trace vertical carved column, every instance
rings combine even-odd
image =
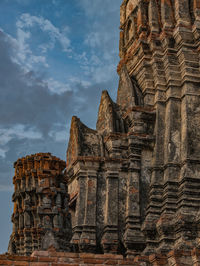
[[[168,0],[161,0],[161,19],[163,26],[163,28],[164,30],[173,28],[174,26],[174,21],[173,10],[172,1]]]
[[[140,182],[141,160],[141,144],[137,137],[133,137],[129,136],[129,162],[130,162],[128,178],[127,198],[126,215],[125,221],[126,223],[126,227],[124,237],[124,243],[127,250],[126,253],[128,257],[137,255],[141,253],[145,246],[145,242],[144,237],[141,231],[141,226],[140,203]]]
[[[175,17],[177,21],[177,25],[182,26],[187,26],[191,24],[191,20],[189,12],[189,2],[188,0],[184,0],[178,1],[180,0],[175,0]]]
[[[146,210],[146,216],[145,221],[143,227],[144,233],[146,237],[146,247],[144,251],[147,255],[155,251],[158,245],[158,234],[156,224],[160,217],[163,200],[162,194],[163,190],[164,151],[165,149],[164,145],[165,123],[165,110],[166,92],[165,92],[167,84],[165,73],[164,64],[162,59],[163,55],[163,51],[162,46],[160,41],[160,37],[157,33],[157,35],[151,35],[148,37],[148,41],[151,48],[152,58],[153,71],[153,75],[155,90],[154,107],[156,110],[156,121],[154,131],[155,139],[154,154],[152,164],[152,173],[149,194],[149,203]],[[159,14],[157,19],[160,21]],[[158,11],[158,5],[157,8]]]
[[[118,177],[119,172],[117,170],[117,165],[111,162],[107,162],[106,165],[107,169],[106,176],[106,202],[104,218],[105,227],[101,241],[101,245],[102,245],[104,253],[117,253],[119,243],[118,230],[118,193],[119,187],[118,189],[119,184]]]
[[[149,12],[149,24],[151,32],[152,33],[159,33],[160,29],[159,20],[159,14],[158,10],[157,1],[155,0],[150,0],[148,14]]]
[[[96,166],[94,161],[93,165],[88,165],[87,178],[86,203],[85,201],[85,214],[83,227],[83,231],[81,236],[80,245],[81,251],[94,252],[96,251],[96,211],[97,205],[96,207],[97,201],[97,171],[98,163]],[[94,170],[91,169],[94,168]]]
[[[165,123],[164,142],[164,166],[163,189],[163,200],[160,219],[158,221],[156,225],[158,234],[159,245],[157,251],[158,252],[167,252],[173,248],[174,240],[174,228],[173,221],[176,211],[178,195],[177,196],[178,188],[178,179],[180,171],[180,165],[181,141],[180,137],[181,117],[181,110],[180,106],[181,98],[181,85],[180,70],[176,53],[177,52],[172,33],[169,28],[165,28],[162,33],[161,38],[164,56],[163,58],[166,80],[167,80],[166,93]]]
[[[35,250],[39,249],[38,245],[37,236],[37,231],[35,227],[32,231],[32,242],[33,250]]]
[[[190,23],[188,27],[184,27],[176,30],[174,36],[178,50],[177,54],[181,71],[182,84],[181,91],[181,168],[179,180],[179,186],[177,207],[177,211],[175,219],[175,226],[176,234],[175,249],[191,249],[195,244],[198,227],[195,221],[196,219],[196,215],[199,209],[199,200],[197,195],[199,190],[200,159],[199,152],[200,147],[199,142],[200,136],[199,132],[200,127],[199,126],[200,112],[198,107],[200,103],[199,94],[199,83],[200,79],[199,70],[199,53],[197,47],[199,47],[199,42],[195,41],[194,34],[191,29],[191,19],[189,14],[187,19]],[[198,3],[194,1],[194,7],[198,8]],[[181,12],[187,12],[187,5]]]
[[[76,204],[75,219],[74,227],[72,228],[73,232],[72,231],[73,235],[71,241],[71,242],[78,251],[79,247],[81,235],[83,231],[83,227],[85,215],[86,205],[86,192],[85,194],[87,187],[87,171],[79,169],[76,175],[76,176],[78,183],[78,195]]]
[[[200,34],[200,0],[194,0],[193,2],[194,16],[195,20],[193,26],[193,32],[196,40],[199,40]]]
[[[138,11],[137,24],[137,28],[138,34],[140,39],[144,39],[142,38],[146,37],[147,33],[147,19],[146,8],[145,4],[143,0],[139,0],[138,7]]]
[[[27,255],[32,253],[33,249],[32,248],[32,238],[31,229],[24,229],[24,254],[28,254]]]
[[[153,160],[152,165],[152,173],[150,187],[149,198],[149,202],[146,211],[146,217],[142,227],[144,233],[146,237],[146,247],[143,254],[149,254],[154,253],[158,245],[156,223],[160,217],[163,198],[162,199],[163,189],[163,168],[164,158],[163,154],[164,134],[165,124],[164,126],[165,109],[165,105],[163,99],[158,91],[155,98],[156,116],[156,121],[154,134],[156,135],[156,139],[155,143]]]
[[[199,209],[199,196],[198,196],[200,192],[199,187],[200,162],[199,149],[200,148],[199,143],[199,123],[200,113],[197,108],[199,105],[199,97],[197,92],[197,88],[195,89],[196,84],[191,87],[191,83],[187,82],[182,89],[185,93],[181,105],[182,110],[181,114],[181,118],[182,123],[181,128],[181,169],[179,181],[179,186],[177,207],[177,211],[175,219],[175,225],[176,235],[175,248],[187,250],[192,249],[195,245],[196,241],[196,237],[198,234],[198,226],[196,223],[196,219],[197,213]],[[191,88],[194,91],[191,94]]]
[[[20,211],[19,218],[19,244],[20,248],[19,255],[23,255],[24,253],[24,236],[23,232],[24,224],[24,218],[22,213]]]

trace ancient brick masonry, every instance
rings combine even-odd
[[[122,254],[132,259],[137,265],[163,265],[200,265],[200,223],[200,72],[199,68],[200,34],[200,0],[123,0],[120,11],[120,61],[118,66],[119,84],[116,104],[110,97],[107,91],[103,91],[99,108],[96,130],[88,128],[76,117],[72,118],[69,142],[67,152],[67,161],[65,174],[63,176],[64,163],[52,156],[43,154],[31,156],[17,161],[16,167],[14,200],[15,204],[13,218],[14,227],[9,248],[9,253],[29,254],[34,250],[47,248],[53,246],[58,250],[70,249],[77,252]],[[71,215],[69,220],[68,208]],[[105,260],[102,264],[108,264]]]
[[[142,1],[130,0],[122,2],[121,12],[120,56],[121,60],[118,69],[120,76],[125,65],[129,75],[137,81],[144,98],[144,106],[150,106],[154,108],[156,114],[156,118],[154,130],[155,142],[151,164],[151,179],[148,205],[145,212],[145,220],[142,226],[146,241],[145,255],[154,252],[166,252],[172,249],[180,249],[189,250],[195,246],[199,246],[199,239],[200,171],[200,132],[199,128],[200,114],[200,98],[199,87],[200,83],[199,60],[200,20],[200,0],[186,0],[156,0]]]
[[[159,254],[147,256],[142,255],[129,259],[125,258],[121,255],[113,254],[103,254],[81,253],[57,252],[51,248],[46,251],[34,251],[31,256],[22,256],[3,254],[5,255],[0,255],[0,265],[25,266],[76,266],[80,265],[83,266],[99,266],[106,265],[108,266],[115,265],[132,266],[130,265],[139,266],[190,266],[200,266],[200,249],[195,249],[190,252],[188,251],[172,251],[167,254]]]
[[[152,133],[155,115],[151,108],[138,107],[134,106],[123,112],[117,104],[114,104],[105,90],[102,95],[97,125],[97,131],[89,129],[78,120],[75,116],[72,120],[71,133],[67,155],[68,190],[70,197],[69,207],[72,213],[72,222],[73,234],[71,242],[76,246],[77,250],[84,251],[120,253],[124,251],[128,254],[137,254],[143,250],[145,245],[145,240],[141,230],[141,222],[144,218],[144,213],[146,205],[146,196],[150,176],[149,167],[153,139],[151,135]],[[142,157],[143,155],[147,163],[141,171],[141,166]],[[131,117],[135,115],[138,119],[133,121]],[[120,93],[123,94],[126,88],[125,85]],[[129,82],[131,82],[125,72]],[[126,82],[126,79],[120,82]],[[143,192],[143,200],[141,197]]]
[[[190,250],[194,247],[199,245],[200,165],[200,130],[199,126],[200,116],[200,98],[199,87],[200,83],[199,60],[200,20],[200,1],[178,0],[124,0],[121,6],[120,60],[118,71],[120,78],[118,91],[117,102],[113,102],[105,90],[102,94],[96,131],[89,129],[76,117],[72,118],[71,133],[67,154],[67,173],[69,180],[70,203],[74,212],[72,243],[76,244],[79,251],[98,250],[105,252],[123,252],[129,256],[140,253],[149,254],[156,252],[162,252],[166,253],[172,249],[178,249]]]
[[[42,249],[46,249],[51,245],[60,250],[67,250],[71,233],[70,220],[68,209],[67,187],[63,177],[63,171],[65,168],[65,162],[48,153],[39,153],[34,155],[28,156],[17,160],[14,165],[15,169],[15,175],[13,179],[15,190],[13,195],[14,211],[12,216],[13,228],[13,232],[11,236],[8,251],[10,254],[29,255],[35,250]]]

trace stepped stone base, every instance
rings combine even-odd
[[[4,254],[0,255],[0,265],[27,266],[35,265],[36,266],[54,266],[58,265],[63,266],[76,266],[105,265],[122,265],[127,266],[131,265],[146,266],[161,266],[159,265],[166,266],[168,265],[173,266],[200,266],[200,249],[193,249],[191,252],[182,250],[178,251],[171,251],[167,254],[155,254],[148,256],[137,256],[132,258],[126,259],[122,255],[110,254],[98,254],[82,253],[78,253],[56,252],[52,247],[47,251],[34,251],[31,256],[22,256],[10,255]]]

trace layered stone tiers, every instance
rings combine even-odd
[[[65,168],[65,162],[48,153],[39,153],[19,159],[14,163],[15,171],[15,175],[13,179],[14,189],[14,193],[12,198],[14,203],[14,209],[12,217],[13,227],[13,232],[10,239],[9,252],[21,255],[30,255],[34,250],[47,248],[53,244],[58,249],[63,250],[67,250],[67,245],[66,241],[70,238],[70,218],[68,210],[68,200],[66,183],[64,179],[63,171]]]

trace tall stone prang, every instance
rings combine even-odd
[[[146,242],[145,254],[160,252],[166,252],[173,249],[177,250],[181,249],[186,250],[199,245],[199,233],[200,179],[200,71],[199,67],[200,35],[200,0],[131,0],[122,2],[121,9],[120,60],[118,72],[121,77],[126,66],[128,76],[136,81],[142,93],[144,105],[154,109],[156,117],[153,135],[155,140],[153,150],[153,157],[151,163],[150,191],[148,195],[148,205],[145,212],[145,221],[142,227]]]
[[[199,60],[200,28],[200,0],[124,0],[121,6],[120,25],[120,62],[118,66],[118,71],[120,79],[116,104],[112,101],[107,91],[103,91],[100,105],[96,130],[89,129],[75,116],[72,120],[69,145],[67,152],[67,164],[68,186],[70,198],[69,204],[72,215],[73,236],[71,241],[79,251],[99,251],[115,253],[124,253],[129,256],[141,253],[148,254],[182,249],[187,250],[199,245],[199,238],[200,172],[200,82]]]
[[[52,155],[49,153],[38,153],[38,154],[27,156],[16,161],[14,165],[15,169],[15,175],[13,179],[14,187],[13,201],[14,203],[14,211],[12,216],[13,230],[10,240],[8,252],[13,254],[24,255],[30,255],[35,250],[42,249],[44,250],[52,246],[58,250],[69,250],[69,240],[71,236],[70,217],[68,210],[68,198],[66,182],[64,178],[63,171],[65,168],[65,162]]]

